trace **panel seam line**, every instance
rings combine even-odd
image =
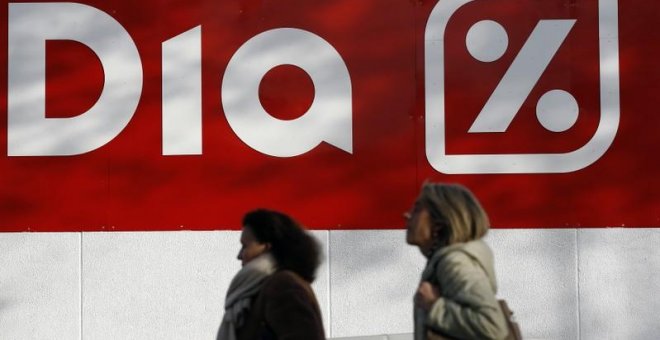
[[[79,278],[80,300],[80,339],[82,340],[84,338],[83,333],[83,233],[81,230],[80,234],[80,238],[79,249],[80,253],[79,262],[80,269]]]
[[[327,295],[328,317],[328,337],[332,339],[332,308],[331,303],[332,305],[331,288],[331,262],[332,264],[331,257],[331,232],[332,231],[328,230],[327,238],[328,242],[327,241],[328,247],[328,259],[327,257],[328,265],[328,271],[327,275],[328,279],[327,286]]]
[[[575,246],[576,252],[576,278],[577,310],[577,336],[578,340],[582,339],[581,338],[581,309],[580,302],[581,298],[580,289],[580,248],[579,244],[580,238],[580,231],[576,227],[575,232],[575,236],[576,242]]]

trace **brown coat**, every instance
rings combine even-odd
[[[281,340],[308,340],[325,339],[321,313],[317,301],[309,283],[304,280],[298,275],[291,271],[282,270],[275,273],[266,280],[260,292],[254,300],[242,327],[237,330],[237,339],[242,340],[276,339]]]

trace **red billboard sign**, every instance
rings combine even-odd
[[[660,227],[660,186],[656,177],[660,164],[653,156],[658,144],[655,89],[659,38],[655,31],[657,5],[641,1],[507,1],[503,0],[377,1],[242,0],[222,1],[117,1],[53,2],[8,2],[3,8],[3,82],[0,86],[2,105],[0,144],[6,153],[0,156],[0,231],[161,230],[239,228],[241,214],[258,206],[285,210],[313,228],[397,228],[423,180],[459,182],[471,188],[489,211],[494,227]]]

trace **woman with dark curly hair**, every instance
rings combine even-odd
[[[410,211],[404,214],[407,230],[407,243],[417,246],[428,260],[414,299],[415,340],[428,339],[504,339],[510,336],[505,317],[495,296],[497,289],[492,251],[481,239],[489,230],[489,219],[477,200],[469,190],[461,185],[426,183]]]
[[[312,340],[325,338],[320,309],[310,285],[314,280],[316,271],[321,261],[320,246],[299,224],[287,215],[274,211],[259,209],[246,214],[243,219],[243,228],[240,240],[242,246],[238,256],[243,266],[233,279],[228,290],[225,303],[225,313],[218,334],[217,340],[266,339],[289,339]]]

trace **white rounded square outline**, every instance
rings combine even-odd
[[[618,130],[620,115],[619,88],[618,14],[617,0],[598,0],[599,32],[599,55],[601,115],[598,127],[592,138],[579,149],[566,153],[520,154],[469,154],[447,155],[445,134],[444,35],[447,24],[454,13],[462,6],[474,0],[440,0],[430,14],[425,30],[425,81],[426,155],[429,162],[435,170],[447,174],[494,174],[517,173],[564,173],[577,171],[594,163],[608,150]]]

